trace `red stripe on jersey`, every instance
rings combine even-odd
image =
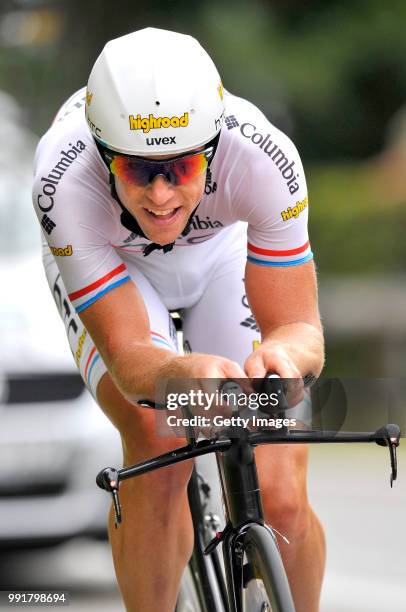
[[[84,377],[87,378],[87,371],[91,360],[96,350],[96,347],[93,347],[93,348],[89,355],[85,368],[84,373]]]
[[[125,270],[126,268],[124,262],[117,267],[98,280],[88,286],[70,294],[69,295],[70,300],[74,300],[96,289],[106,282],[112,278]]]
[[[151,334],[159,337],[168,342],[167,338],[164,336],[158,333],[151,330]]]
[[[309,246],[309,240],[303,245],[294,249],[284,250],[272,250],[260,248],[248,243],[248,249],[255,253],[262,255],[277,256],[289,256],[301,253],[306,250]]]

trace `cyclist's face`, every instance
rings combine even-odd
[[[161,175],[156,176],[151,183],[144,187],[139,187],[115,177],[115,182],[117,193],[123,204],[135,218],[146,236],[152,241],[162,245],[167,244],[175,240],[182,232],[190,215],[202,197],[204,191],[206,174],[205,172],[181,185],[175,186]]]

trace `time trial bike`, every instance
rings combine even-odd
[[[187,488],[195,536],[194,550],[183,579],[175,612],[294,612],[295,608],[280,553],[277,538],[272,527],[265,523],[255,460],[255,447],[264,444],[272,444],[374,442],[389,449],[391,466],[390,485],[397,477],[396,450],[399,444],[400,428],[395,424],[387,424],[372,432],[343,432],[290,428],[270,429],[235,427],[224,427],[209,439],[195,439],[190,431],[187,445],[135,465],[119,469],[109,467],[100,471],[96,479],[98,486],[112,494],[117,527],[120,523],[122,515],[119,498],[120,484],[125,480],[177,463],[215,452],[225,514],[225,528],[219,532],[219,520],[209,508],[210,488],[195,468]],[[265,393],[279,393],[278,416],[284,415],[288,408],[284,394],[284,381],[268,377],[264,382]],[[155,407],[154,403],[148,401],[140,403],[148,407]],[[222,548],[222,561],[219,553]]]

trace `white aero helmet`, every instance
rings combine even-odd
[[[193,150],[211,141],[220,131],[224,117],[223,87],[217,70],[212,60],[196,39],[191,36],[154,28],[147,28],[113,40],[107,43],[94,65],[89,78],[86,97],[86,116],[88,124],[96,141],[112,150],[125,154],[143,156],[176,154]]]

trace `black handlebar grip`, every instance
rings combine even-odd
[[[97,474],[96,479],[96,483],[98,487],[109,492],[118,489],[118,478],[119,476],[117,471],[115,468],[107,467],[102,470]]]
[[[96,483],[98,487],[104,490],[108,490],[106,485],[105,478],[105,470],[107,469],[103,469],[97,474],[96,479]]]
[[[388,444],[395,444],[396,446],[399,444],[400,434],[400,427],[396,424],[388,424],[376,430],[375,435],[376,436],[375,440],[378,445],[384,446],[388,446]]]
[[[263,379],[261,387],[261,392],[265,393],[270,396],[277,393],[278,399],[278,405],[272,408],[275,413],[275,407],[277,412],[282,412],[286,410],[289,406],[287,401],[283,379],[276,375],[272,374],[267,374],[267,376]]]

